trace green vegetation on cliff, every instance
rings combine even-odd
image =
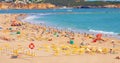
[[[120,4],[120,2],[116,1],[118,2],[112,1],[105,1],[107,2],[101,1],[86,1],[72,0],[42,0],[46,3],[50,3],[54,4],[58,6],[77,6],[81,5],[86,6],[90,5],[91,6],[102,6],[112,4]]]

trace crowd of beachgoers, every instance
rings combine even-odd
[[[78,33],[62,30],[60,30],[53,28],[41,25],[29,23],[27,22],[23,22],[17,19],[20,17],[24,17],[24,18],[28,15],[24,14],[1,14],[0,17],[0,56],[7,56],[11,58],[19,58],[32,57],[49,56],[65,56],[78,55],[87,54],[91,55],[102,54],[112,54],[116,56],[113,58],[120,59],[120,55],[119,57],[120,51],[120,40],[115,38],[112,38],[102,37],[102,34],[98,34],[99,36],[83,33]],[[96,39],[97,38],[99,39]]]

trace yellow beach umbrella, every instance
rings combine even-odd
[[[40,46],[38,49],[39,51],[43,49],[41,48]]]
[[[71,52],[67,50],[68,51],[65,51],[66,56],[67,55],[70,55],[71,53]]]
[[[106,48],[103,48],[102,51],[105,55],[106,54],[110,51]]]
[[[0,51],[3,50],[2,46],[1,48],[0,46]]]
[[[50,49],[45,49],[45,52],[50,52]]]
[[[28,52],[27,50],[26,55],[31,56],[31,52],[29,50]]]
[[[58,56],[60,54],[58,53],[54,53],[55,56]]]
[[[54,54],[56,56],[60,55],[60,52],[59,51],[55,51]]]
[[[17,50],[13,50],[13,54],[19,55],[18,54],[18,50],[16,49]]]
[[[79,54],[84,54],[85,52],[85,48],[80,48],[79,50]]]

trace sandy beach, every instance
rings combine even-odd
[[[120,63],[120,39],[114,38],[101,37],[100,39],[95,42],[92,41],[97,37],[94,35],[80,33],[70,32],[64,30],[60,30],[45,26],[41,25],[33,24],[27,22],[23,22],[17,19],[20,17],[25,17],[28,15],[24,14],[0,14],[0,63],[57,63],[55,62],[60,63]]]

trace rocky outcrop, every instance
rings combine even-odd
[[[4,3],[5,4],[1,3],[0,9],[8,9],[10,4]]]
[[[115,5],[106,5],[103,7],[110,8],[117,8],[119,6]]]
[[[28,4],[28,9],[37,9],[37,4]]]
[[[89,6],[76,6],[73,8],[120,8],[120,4],[116,5],[111,4],[111,5],[98,6],[93,5],[95,6],[92,5],[92,6],[87,5]]]
[[[36,3],[38,4],[33,3],[29,4],[25,4],[17,3],[18,4],[12,3],[0,3],[0,9],[45,9],[52,8],[56,8],[56,6],[52,4],[48,3]]]

